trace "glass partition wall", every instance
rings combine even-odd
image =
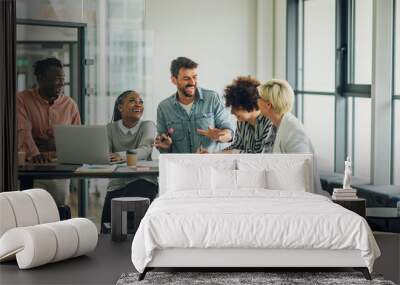
[[[64,73],[64,95],[72,97],[79,107],[82,119],[84,119],[84,64],[84,44],[82,37],[85,31],[85,24],[60,23],[52,21],[17,19],[17,25],[16,65],[17,71],[17,91],[21,91],[37,87],[36,78],[33,67],[34,63],[43,59],[53,57],[61,61]]]
[[[38,60],[54,56],[62,62],[65,76],[64,94],[73,98],[78,105],[83,123],[92,125],[99,124],[104,125],[111,121],[115,98],[125,90],[138,90],[143,97],[145,102],[150,104],[151,100],[147,100],[146,86],[149,86],[146,75],[146,65],[149,61],[149,53],[145,53],[149,46],[150,40],[145,41],[144,22],[144,0],[17,0],[17,87],[19,91],[36,87],[37,83],[33,71],[33,64]],[[108,183],[108,179],[92,179],[84,181],[73,179],[71,185],[71,194],[69,200],[73,216],[78,216],[77,207],[78,193],[83,193],[81,197],[88,206],[88,211],[82,214],[90,218],[99,226],[100,216]],[[147,104],[144,113],[144,118],[149,119],[155,107]]]
[[[62,41],[73,44],[82,40],[82,69],[77,73],[83,73],[85,79],[83,93],[85,104],[84,115],[86,124],[103,124],[110,121],[115,98],[125,90],[134,88],[146,97],[145,66],[146,47],[144,37],[145,33],[143,29],[144,17],[144,0],[58,0],[54,1],[40,0],[31,1],[27,0],[17,0],[17,18],[19,22],[28,21],[34,25],[18,25],[17,34],[19,43],[35,41],[42,46],[42,54],[37,54],[37,58],[43,55],[65,57],[61,58],[68,72],[68,64],[64,62],[69,59],[70,51],[65,55],[60,53],[62,49],[72,49],[68,47],[61,47]],[[84,26],[84,32],[81,39],[78,39],[77,32],[73,30],[73,26]],[[34,46],[24,47],[25,51],[30,48],[34,50]],[[22,52],[23,47],[20,45],[17,51]],[[77,95],[75,90],[71,95]],[[147,46],[150,41],[146,41]]]

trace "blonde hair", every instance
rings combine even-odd
[[[294,99],[294,94],[293,90],[290,85],[286,80],[277,79],[273,79],[260,86],[259,90],[260,96],[263,100],[268,101],[272,104],[274,111],[280,115],[287,113],[291,111]]]

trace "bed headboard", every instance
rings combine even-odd
[[[179,179],[179,174],[173,173],[176,165],[184,166],[187,165],[187,169],[194,167],[210,168],[210,174],[213,167],[241,170],[257,170],[262,169],[273,170],[280,174],[284,179],[286,174],[296,166],[302,166],[297,168],[303,173],[306,184],[305,191],[310,192],[314,192],[313,179],[313,154],[161,154],[159,160],[159,194],[162,195],[167,191],[167,185],[174,179]]]

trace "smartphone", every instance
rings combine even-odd
[[[166,136],[171,138],[172,134],[173,134],[174,130],[173,128],[168,128],[167,131]],[[162,142],[165,141],[165,138],[161,137],[161,140]]]

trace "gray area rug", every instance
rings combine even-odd
[[[366,280],[361,273],[357,272],[148,272],[144,280],[138,281],[139,273],[134,273],[122,274],[116,285],[137,285],[155,284],[159,285],[168,284],[176,285],[193,284],[211,284],[215,285],[219,284],[223,285],[240,284],[282,284],[286,285],[297,284],[325,284],[332,285],[363,284],[396,285],[391,281],[384,280],[381,276],[372,275],[373,281]]]

